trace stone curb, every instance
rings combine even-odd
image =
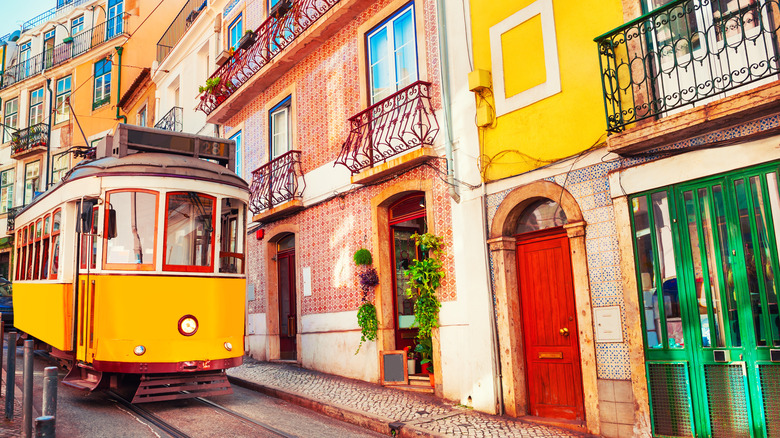
[[[387,419],[333,404],[311,399],[300,395],[228,375],[228,379],[232,384],[292,403],[335,419],[361,427],[372,431],[388,435],[393,435],[399,438],[446,438],[446,435],[436,434],[411,424],[400,422],[393,422]]]

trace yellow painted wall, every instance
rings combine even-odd
[[[482,130],[481,150],[484,176],[486,180],[495,180],[516,175],[578,153],[604,140],[606,129],[597,47],[592,38],[621,25],[623,21],[620,0],[585,0],[577,2],[553,0],[553,6],[561,83],[561,92],[540,101],[498,117],[491,126]],[[536,17],[505,33],[502,39],[506,94],[511,96],[546,80],[542,47],[540,39],[541,25]],[[471,19],[475,69],[484,69],[492,72],[494,84],[496,75],[501,73],[492,70],[489,28],[534,2],[531,0],[497,0],[489,2],[471,0]],[[477,105],[494,105],[492,97],[486,92],[486,101],[477,97]]]

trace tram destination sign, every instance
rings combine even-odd
[[[169,153],[190,156],[214,161],[231,169],[235,168],[235,141],[227,139],[190,134],[154,128],[149,128],[126,124],[119,124],[113,136],[108,136],[98,145],[96,153],[97,158],[111,156],[120,157],[135,152],[150,152]]]

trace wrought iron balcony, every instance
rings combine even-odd
[[[271,16],[255,30],[256,41],[246,48],[238,48],[230,59],[221,66],[211,75],[210,79],[218,79],[217,85],[204,92],[197,109],[209,114],[213,111],[233,94],[254,75],[289,46],[303,33],[341,0],[302,0],[292,2],[291,8],[279,16]]]
[[[47,146],[48,138],[48,123],[40,123],[17,131],[12,134],[11,143],[12,150],[11,157],[18,158],[38,151]]]
[[[303,176],[301,165],[301,151],[289,151],[252,172],[252,182],[250,188],[250,210],[256,214],[270,210],[292,200],[299,199],[302,195],[305,185],[299,185],[298,178]]]
[[[431,106],[430,95],[431,83],[422,81],[417,81],[350,118],[351,130],[336,162],[349,168],[353,175],[419,146],[432,146],[435,138],[439,130],[439,126]]]
[[[183,132],[183,108],[179,107],[173,107],[170,111],[157,122],[154,126],[156,128],[163,129],[176,132]]]
[[[15,227],[15,218],[20,211],[25,207],[21,206],[18,206],[7,209],[7,213],[6,217],[7,223],[7,234],[13,234]]]
[[[697,0],[678,0],[655,10],[595,39],[599,50],[603,90],[608,130],[612,132],[623,131],[629,124],[645,119],[664,116],[670,113],[721,98],[731,91],[749,84],[758,84],[775,80],[780,68],[776,44],[779,30],[775,21],[779,5],[777,0],[760,2]]]
[[[6,67],[0,86],[1,90],[40,73],[46,70],[64,63],[80,55],[105,42],[122,35],[127,26],[127,18],[118,18],[100,24],[73,36],[72,41],[67,43],[62,43],[45,50],[41,53],[25,60],[20,60],[14,64]]]
[[[187,30],[207,4],[207,0],[189,0],[174,19],[171,23],[169,27],[157,43],[157,62],[160,63],[166,58],[180,40]]]

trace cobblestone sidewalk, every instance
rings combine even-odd
[[[519,420],[485,414],[451,404],[429,395],[409,392],[305,369],[289,364],[262,362],[245,357],[244,365],[227,371],[232,381],[241,386],[246,386],[317,410],[321,412],[377,431],[386,433],[395,427],[399,436],[468,437],[583,437],[587,435]]]

